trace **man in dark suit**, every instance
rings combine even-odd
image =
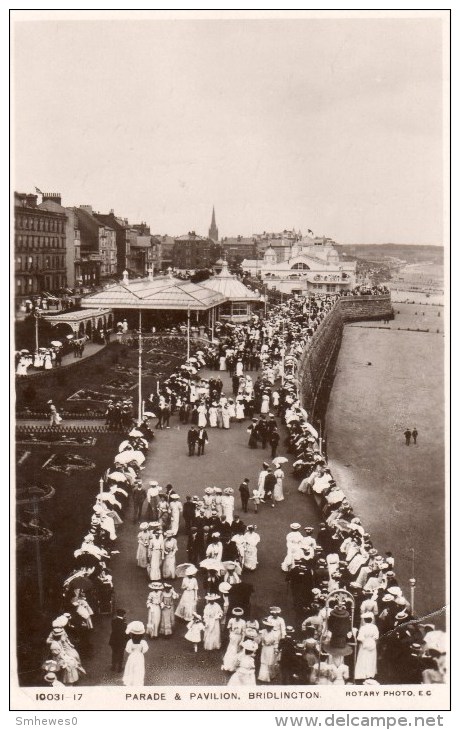
[[[204,455],[205,451],[205,446],[208,442],[208,438],[206,430],[203,428],[199,428],[198,433],[197,440],[198,448],[197,455],[200,456],[200,455]]]
[[[197,566],[203,557],[205,552],[204,545],[203,536],[203,532],[200,533],[196,526],[192,526],[190,532],[188,539],[187,547],[187,551],[188,557],[189,562]]]
[[[198,432],[195,426],[191,426],[188,432],[187,437],[187,441],[189,452],[189,456],[195,455],[195,449],[197,444]]]
[[[117,609],[115,617],[112,620],[112,628],[109,641],[112,651],[112,671],[121,672],[122,670],[124,651],[128,638],[126,634],[126,611],[123,609]]]

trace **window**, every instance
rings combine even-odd
[[[241,302],[233,302],[232,305],[232,314],[235,315],[247,315],[248,313],[248,308],[247,303]]]
[[[302,262],[298,262],[291,267],[292,270],[310,270],[310,267],[306,264]]]

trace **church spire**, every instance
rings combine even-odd
[[[214,206],[213,205],[212,215],[211,226],[210,226],[208,234],[210,239],[216,242],[218,242],[218,229],[216,223]]]

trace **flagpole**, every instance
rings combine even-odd
[[[140,425],[142,420],[142,311],[143,310],[139,309],[139,327],[138,340],[139,344],[138,355],[138,425]]]
[[[190,356],[190,307],[188,307],[187,312],[187,360],[189,360]]]

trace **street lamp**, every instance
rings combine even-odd
[[[142,311],[143,310],[139,309],[139,319],[138,342],[138,425],[140,425],[142,420]]]
[[[189,360],[190,356],[190,307],[188,307],[187,312],[187,361]]]
[[[35,348],[36,352],[38,352],[39,346],[39,342],[38,323],[41,315],[39,310],[37,307],[34,312],[35,324]]]

